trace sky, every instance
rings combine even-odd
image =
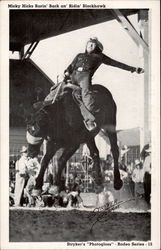
[[[85,51],[85,45],[89,38],[95,36],[100,40],[104,47],[103,53],[112,58],[129,65],[137,67],[142,67],[139,53],[139,49],[135,43],[118,22],[115,19],[114,21],[110,21],[96,25],[70,32],[64,34],[40,41],[32,55],[31,58],[55,83],[58,75],[61,75],[77,54]],[[142,110],[143,82],[143,76],[113,67],[102,64],[93,76],[93,83],[102,84],[110,90],[117,105],[117,129],[126,129],[140,127],[142,123],[143,109]],[[129,18],[137,30],[137,16],[134,15]]]

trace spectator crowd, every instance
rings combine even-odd
[[[56,186],[54,186],[54,180],[51,166],[49,165],[45,175],[43,189],[41,197],[36,197],[36,200],[32,195],[32,191],[35,184],[35,180],[39,172],[40,168],[40,164],[38,158],[29,158],[27,155],[27,149],[24,145],[20,151],[21,155],[18,161],[10,161],[9,200],[9,205],[18,207],[27,206],[31,207],[34,206],[44,206],[67,207],[83,207],[83,201],[80,194],[82,192],[94,192],[94,182],[92,176],[92,163],[91,159],[85,159],[85,163],[88,168],[88,176],[76,171],[72,174],[69,170],[68,179],[66,179],[66,176],[62,178],[62,187],[59,193]],[[140,159],[136,159],[134,162],[130,162],[126,164],[123,156],[119,165],[121,178],[123,180],[124,184],[128,185],[132,196],[137,200],[141,197],[145,199],[148,204],[150,204],[151,192],[151,145],[146,145],[143,149],[140,155]],[[108,189],[113,185],[113,160],[112,155],[108,154],[105,160],[100,160],[104,186]],[[72,163],[69,167],[73,168]]]

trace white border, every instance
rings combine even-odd
[[[1,249],[72,249],[64,243],[8,243],[9,231],[8,224],[9,226],[8,191],[8,181],[9,177],[7,168],[9,164],[8,160],[9,150],[9,100],[8,96],[9,90],[9,18],[9,13],[8,4],[33,4],[37,3],[40,4],[49,3],[68,4],[69,2],[73,4],[83,3],[94,4],[105,4],[107,8],[111,9],[112,8],[147,8],[151,9],[151,77],[152,85],[151,90],[152,120],[152,149],[153,153],[152,164],[152,205],[152,232],[151,236],[153,245],[149,247],[124,247],[101,247],[101,249],[155,249],[155,250],[160,249],[159,244],[160,240],[160,140],[159,142],[160,134],[160,107],[159,103],[160,97],[160,68],[159,57],[160,31],[159,23],[160,11],[160,1],[146,1],[142,0],[132,1],[120,1],[116,0],[112,1],[109,0],[105,1],[33,1],[0,1],[0,38],[1,36],[0,45],[0,76],[1,90],[0,95],[1,133],[1,172]],[[88,248],[87,245],[80,248],[83,249],[100,249],[99,247]],[[72,247],[78,249],[80,247]]]

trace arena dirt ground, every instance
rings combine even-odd
[[[79,241],[148,241],[151,237],[150,233],[151,223],[150,213],[135,213],[107,212],[103,212],[100,221],[95,224],[92,230],[90,230],[93,223],[97,221],[98,217],[92,217],[92,211],[70,210],[56,210],[36,209],[38,210],[30,209],[10,209],[9,218],[9,242],[48,242]],[[98,214],[100,217],[100,211]]]

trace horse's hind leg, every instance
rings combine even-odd
[[[117,143],[117,137],[116,132],[114,133],[109,132],[108,134],[111,146],[111,149],[114,160],[114,188],[117,190],[121,189],[121,188],[123,184],[121,179],[120,176],[119,168],[118,163],[119,153],[119,149]]]
[[[123,184],[122,179],[121,181],[120,175],[118,163],[119,155],[119,149],[117,143],[117,137],[115,129],[114,129],[109,131],[107,131],[111,146],[111,149],[114,161],[114,188],[117,190],[121,189],[121,188]]]

